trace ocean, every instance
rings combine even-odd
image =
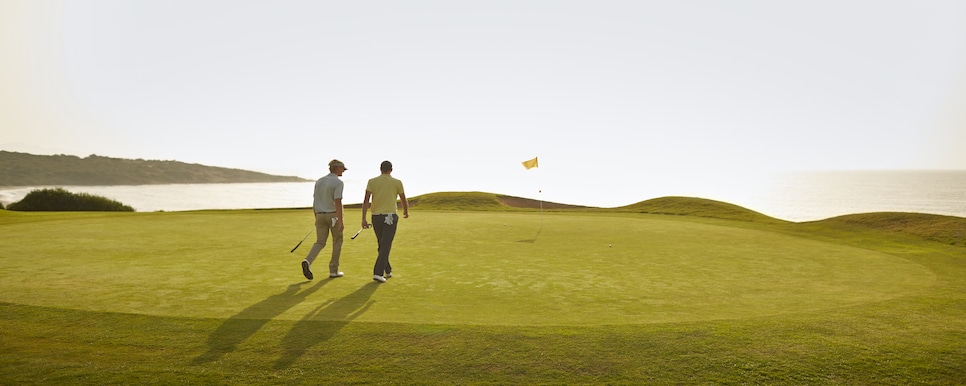
[[[711,185],[689,190],[687,195],[732,203],[780,219],[797,222],[818,220],[848,214],[876,212],[913,212],[966,217],[966,171],[839,171],[835,172],[805,172],[777,174],[751,181],[746,180],[726,186]],[[62,186],[67,190],[78,193],[83,192],[107,197],[131,206],[140,212],[215,209],[294,208],[310,206],[313,182],[292,183],[187,184],[171,185],[109,186]],[[29,192],[40,187],[19,187],[15,188],[0,188],[0,202],[6,205],[21,199]],[[633,198],[627,204],[668,195],[681,195],[673,192],[666,194],[658,193],[652,197]],[[362,200],[360,198],[345,201],[352,204]]]

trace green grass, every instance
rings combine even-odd
[[[955,239],[966,219],[914,215],[900,228],[893,217],[875,214],[798,224],[758,217],[725,205],[717,212],[701,199],[690,210],[676,197],[670,206],[691,215],[656,215],[633,210],[515,211],[451,211],[413,210],[411,219],[402,219],[392,257],[395,276],[383,285],[370,280],[376,245],[369,231],[344,243],[342,260],[346,278],[305,281],[298,265],[310,245],[311,237],[294,253],[288,252],[312,225],[308,210],[220,211],[152,213],[0,213],[0,384],[103,383],[273,384],[278,383],[544,383],[962,384],[966,379],[966,250]],[[317,278],[325,276],[326,247],[315,268]],[[361,215],[353,208],[347,218]]]

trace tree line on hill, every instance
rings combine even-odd
[[[280,176],[246,170],[216,167],[172,161],[115,158],[92,155],[85,158],[68,155],[36,155],[16,152],[0,151],[0,186],[40,186],[63,185],[90,186],[169,184],[208,183],[296,182],[304,182],[309,180],[293,176]]]

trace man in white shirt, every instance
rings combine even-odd
[[[339,178],[347,168],[342,161],[333,159],[329,164],[330,173],[318,180],[315,185],[313,209],[317,238],[308,254],[301,264],[303,273],[307,279],[312,280],[313,276],[310,267],[326,244],[330,231],[332,235],[332,252],[329,264],[329,278],[343,277],[344,273],[338,270],[343,239],[344,224],[343,217],[343,206],[342,202],[344,183]]]

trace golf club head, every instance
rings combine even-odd
[[[352,239],[354,239],[361,233],[362,229],[361,229],[355,233],[351,238]]]

